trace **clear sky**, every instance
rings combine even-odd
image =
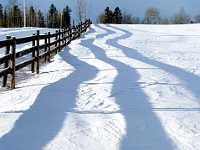
[[[145,10],[149,7],[157,7],[160,11],[162,16],[167,16],[169,17],[173,15],[176,11],[182,7],[184,7],[187,12],[191,15],[195,15],[200,14],[200,0],[87,0],[88,12],[89,16],[94,19],[95,19],[97,15],[101,12],[103,12],[106,6],[114,7],[118,6],[122,9],[134,15],[135,16],[143,17],[144,15]],[[47,11],[48,7],[51,3],[54,3],[57,7],[57,8],[61,9],[67,4],[72,8],[76,7],[75,6],[76,0],[26,0],[28,4],[31,4],[44,10],[45,11]],[[5,4],[10,0],[0,0],[0,4],[1,3]],[[22,4],[22,0],[18,0],[20,4],[21,2]],[[75,16],[75,14],[72,15]]]

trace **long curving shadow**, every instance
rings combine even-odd
[[[108,35],[108,32],[102,33],[103,34],[98,34],[96,37],[96,39],[102,39],[107,36],[113,34],[115,34],[115,32],[111,30],[110,30]],[[97,27],[101,29],[102,29],[101,26],[102,25],[96,24]],[[103,31],[105,31],[104,28]]]
[[[113,83],[112,92],[111,96],[116,98],[116,102],[120,105],[120,111],[125,118],[127,126],[126,133],[127,131],[125,138],[124,136],[120,145],[120,149],[125,150],[147,150],[145,149],[152,150],[159,149],[166,150],[170,150],[174,149],[174,145],[170,138],[166,134],[159,120],[153,112],[152,107],[148,101],[147,95],[141,90],[140,86],[137,82],[140,77],[136,70],[132,68],[125,64],[110,58],[106,55],[105,50],[98,46],[94,44],[94,39],[82,40],[81,44],[85,47],[87,47],[95,54],[96,58],[101,60],[115,67],[118,71],[118,75],[115,79]],[[111,34],[114,32],[106,30],[107,34],[99,35],[98,38],[106,36]],[[133,89],[131,89],[132,86],[136,87]]]
[[[159,68],[173,75],[183,82],[184,86],[190,91],[192,92],[194,96],[198,99],[200,98],[200,87],[199,89],[200,81],[200,77],[192,73],[185,71],[185,70],[178,67],[163,63],[149,58],[144,56],[141,54],[136,50],[125,46],[118,43],[118,41],[124,39],[129,38],[133,35],[132,33],[128,31],[114,26],[108,25],[108,27],[110,27],[120,31],[124,33],[123,35],[117,38],[112,40],[108,40],[107,43],[108,44],[112,46],[116,47],[120,49],[129,57],[143,62],[154,66]],[[104,30],[109,31],[111,31],[107,28],[103,28]],[[200,103],[200,101],[197,102]],[[113,32],[112,30],[111,32]]]
[[[54,138],[58,133],[61,128],[62,128],[63,122],[67,116],[67,112],[71,112],[75,106],[75,101],[77,93],[77,88],[82,82],[87,81],[95,77],[98,71],[95,67],[88,64],[80,60],[74,56],[70,54],[68,49],[66,47],[63,52],[60,53],[60,55],[63,59],[65,61],[74,67],[76,70],[71,74],[65,78],[42,89],[35,102],[30,109],[24,112],[24,113],[15,124],[14,128],[6,135],[0,139],[0,150],[40,150]]]

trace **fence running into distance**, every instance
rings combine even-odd
[[[32,73],[37,72],[35,73],[39,74],[41,60],[44,60],[44,62],[50,62],[50,58],[54,55],[61,51],[66,45],[70,44],[71,41],[76,39],[80,37],[82,33],[86,32],[88,28],[89,28],[91,24],[91,20],[87,20],[83,23],[81,23],[68,29],[57,30],[56,33],[51,34],[49,31],[48,34],[41,35],[38,29],[37,34],[33,34],[31,37],[17,38],[9,36],[8,35],[6,40],[2,41],[0,41],[0,49],[5,47],[5,52],[6,54],[2,57],[0,59],[0,65],[4,65],[4,66],[0,71],[0,78],[3,78],[2,85],[5,88],[8,84],[8,75],[10,75],[11,76],[10,81],[10,85],[11,89],[15,89],[16,79],[16,71],[28,66],[31,65],[31,69]],[[16,46],[20,44],[27,44],[29,43],[32,42],[32,46],[30,48],[17,52],[16,51]],[[31,55],[31,58],[22,62],[18,63],[17,64],[17,60],[23,57],[28,56],[26,55]],[[44,44],[41,44],[42,39],[44,42]]]

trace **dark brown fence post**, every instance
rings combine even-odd
[[[68,29],[69,28],[65,29],[64,36],[64,43],[66,47],[67,42],[67,38],[66,38],[68,35],[68,31],[67,33]]]
[[[79,24],[78,27],[78,37],[82,36],[81,35],[81,24]]]
[[[88,27],[88,22],[87,20],[84,24],[84,32],[86,32]]]
[[[32,63],[31,68],[33,74],[35,71],[35,59]],[[32,46],[35,47],[35,39],[35,34],[33,34]],[[35,58],[35,48],[34,49],[32,52],[32,58],[36,59]]]
[[[5,74],[3,80],[3,87],[6,87],[7,83],[8,74]],[[8,55],[10,52],[10,45],[7,45],[6,47],[6,51],[5,55]],[[7,68],[9,65],[9,61],[11,60],[7,60],[5,63],[4,68]],[[6,37],[8,41],[9,40],[11,39],[11,36],[8,36]]]
[[[37,64],[36,67],[37,74],[39,74],[39,58],[40,52],[39,54],[40,50],[39,48],[40,44],[40,32],[38,29],[37,31],[36,44],[37,44],[36,53],[36,60]]]
[[[75,40],[77,38],[78,34],[77,35],[78,31],[78,25],[76,25],[74,33],[76,33],[74,35],[74,39],[72,40]]]
[[[77,26],[74,26],[73,30],[72,31],[72,39],[73,41],[76,37]]]
[[[47,61],[47,55],[46,54],[48,46],[47,40],[48,38],[47,34],[45,32],[45,41],[44,39],[45,45],[45,51],[44,49],[45,53],[45,64]]]
[[[65,29],[63,29],[62,32],[62,44],[63,46],[65,42],[64,37]]]
[[[71,43],[72,35],[72,28],[70,27],[67,33],[68,39],[68,44]]]
[[[80,26],[80,33],[82,33],[82,25],[83,23],[81,21]]]
[[[68,38],[69,42],[70,43],[71,43],[72,37],[72,28],[70,26],[70,28],[68,31],[69,40]]]
[[[59,49],[58,50],[61,51],[61,30],[59,29],[58,33],[59,31]],[[59,51],[57,51],[57,52],[58,52]]]
[[[76,29],[76,27],[75,25],[73,29],[72,27],[72,40],[74,40],[76,35],[76,31],[75,33]]]
[[[51,55],[50,48],[51,48],[50,44],[51,36],[50,38],[51,35],[49,31],[48,33],[48,61],[50,64],[50,59]]]
[[[16,84],[15,77],[15,73],[16,69],[15,71],[16,61],[16,39],[17,38],[13,37],[12,42],[12,56],[11,63],[12,61],[11,70],[11,89],[14,89],[15,87],[15,82]]]
[[[56,35],[55,39],[56,43],[55,44],[55,49],[57,46],[58,35],[57,35],[59,31],[57,29],[56,31]],[[57,49],[56,52],[57,54]]]

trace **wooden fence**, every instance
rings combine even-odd
[[[8,75],[11,75],[10,87],[14,90],[16,82],[15,80],[16,76],[16,71],[17,71],[29,65],[31,65],[31,69],[32,73],[37,72],[35,73],[39,74],[40,66],[40,60],[42,59],[46,62],[50,62],[50,58],[54,55],[58,53],[60,51],[73,40],[79,38],[81,34],[85,32],[89,28],[91,24],[91,20],[87,20],[84,22],[72,27],[73,28],[67,29],[57,30],[56,33],[51,34],[49,31],[48,34],[41,35],[38,29],[37,34],[33,34],[32,36],[23,38],[18,38],[7,36],[7,39],[3,41],[0,41],[0,49],[5,47],[6,51],[6,54],[2,57],[0,59],[0,65],[4,65],[4,66],[0,71],[0,78],[3,78],[3,87],[7,86]],[[16,46],[20,44],[24,44],[32,42],[32,46],[30,48],[17,52],[16,51]],[[22,62],[18,63],[17,64],[17,60],[21,58],[26,56],[27,55],[31,55],[31,58]],[[44,44],[40,44],[42,39],[44,42]]]

